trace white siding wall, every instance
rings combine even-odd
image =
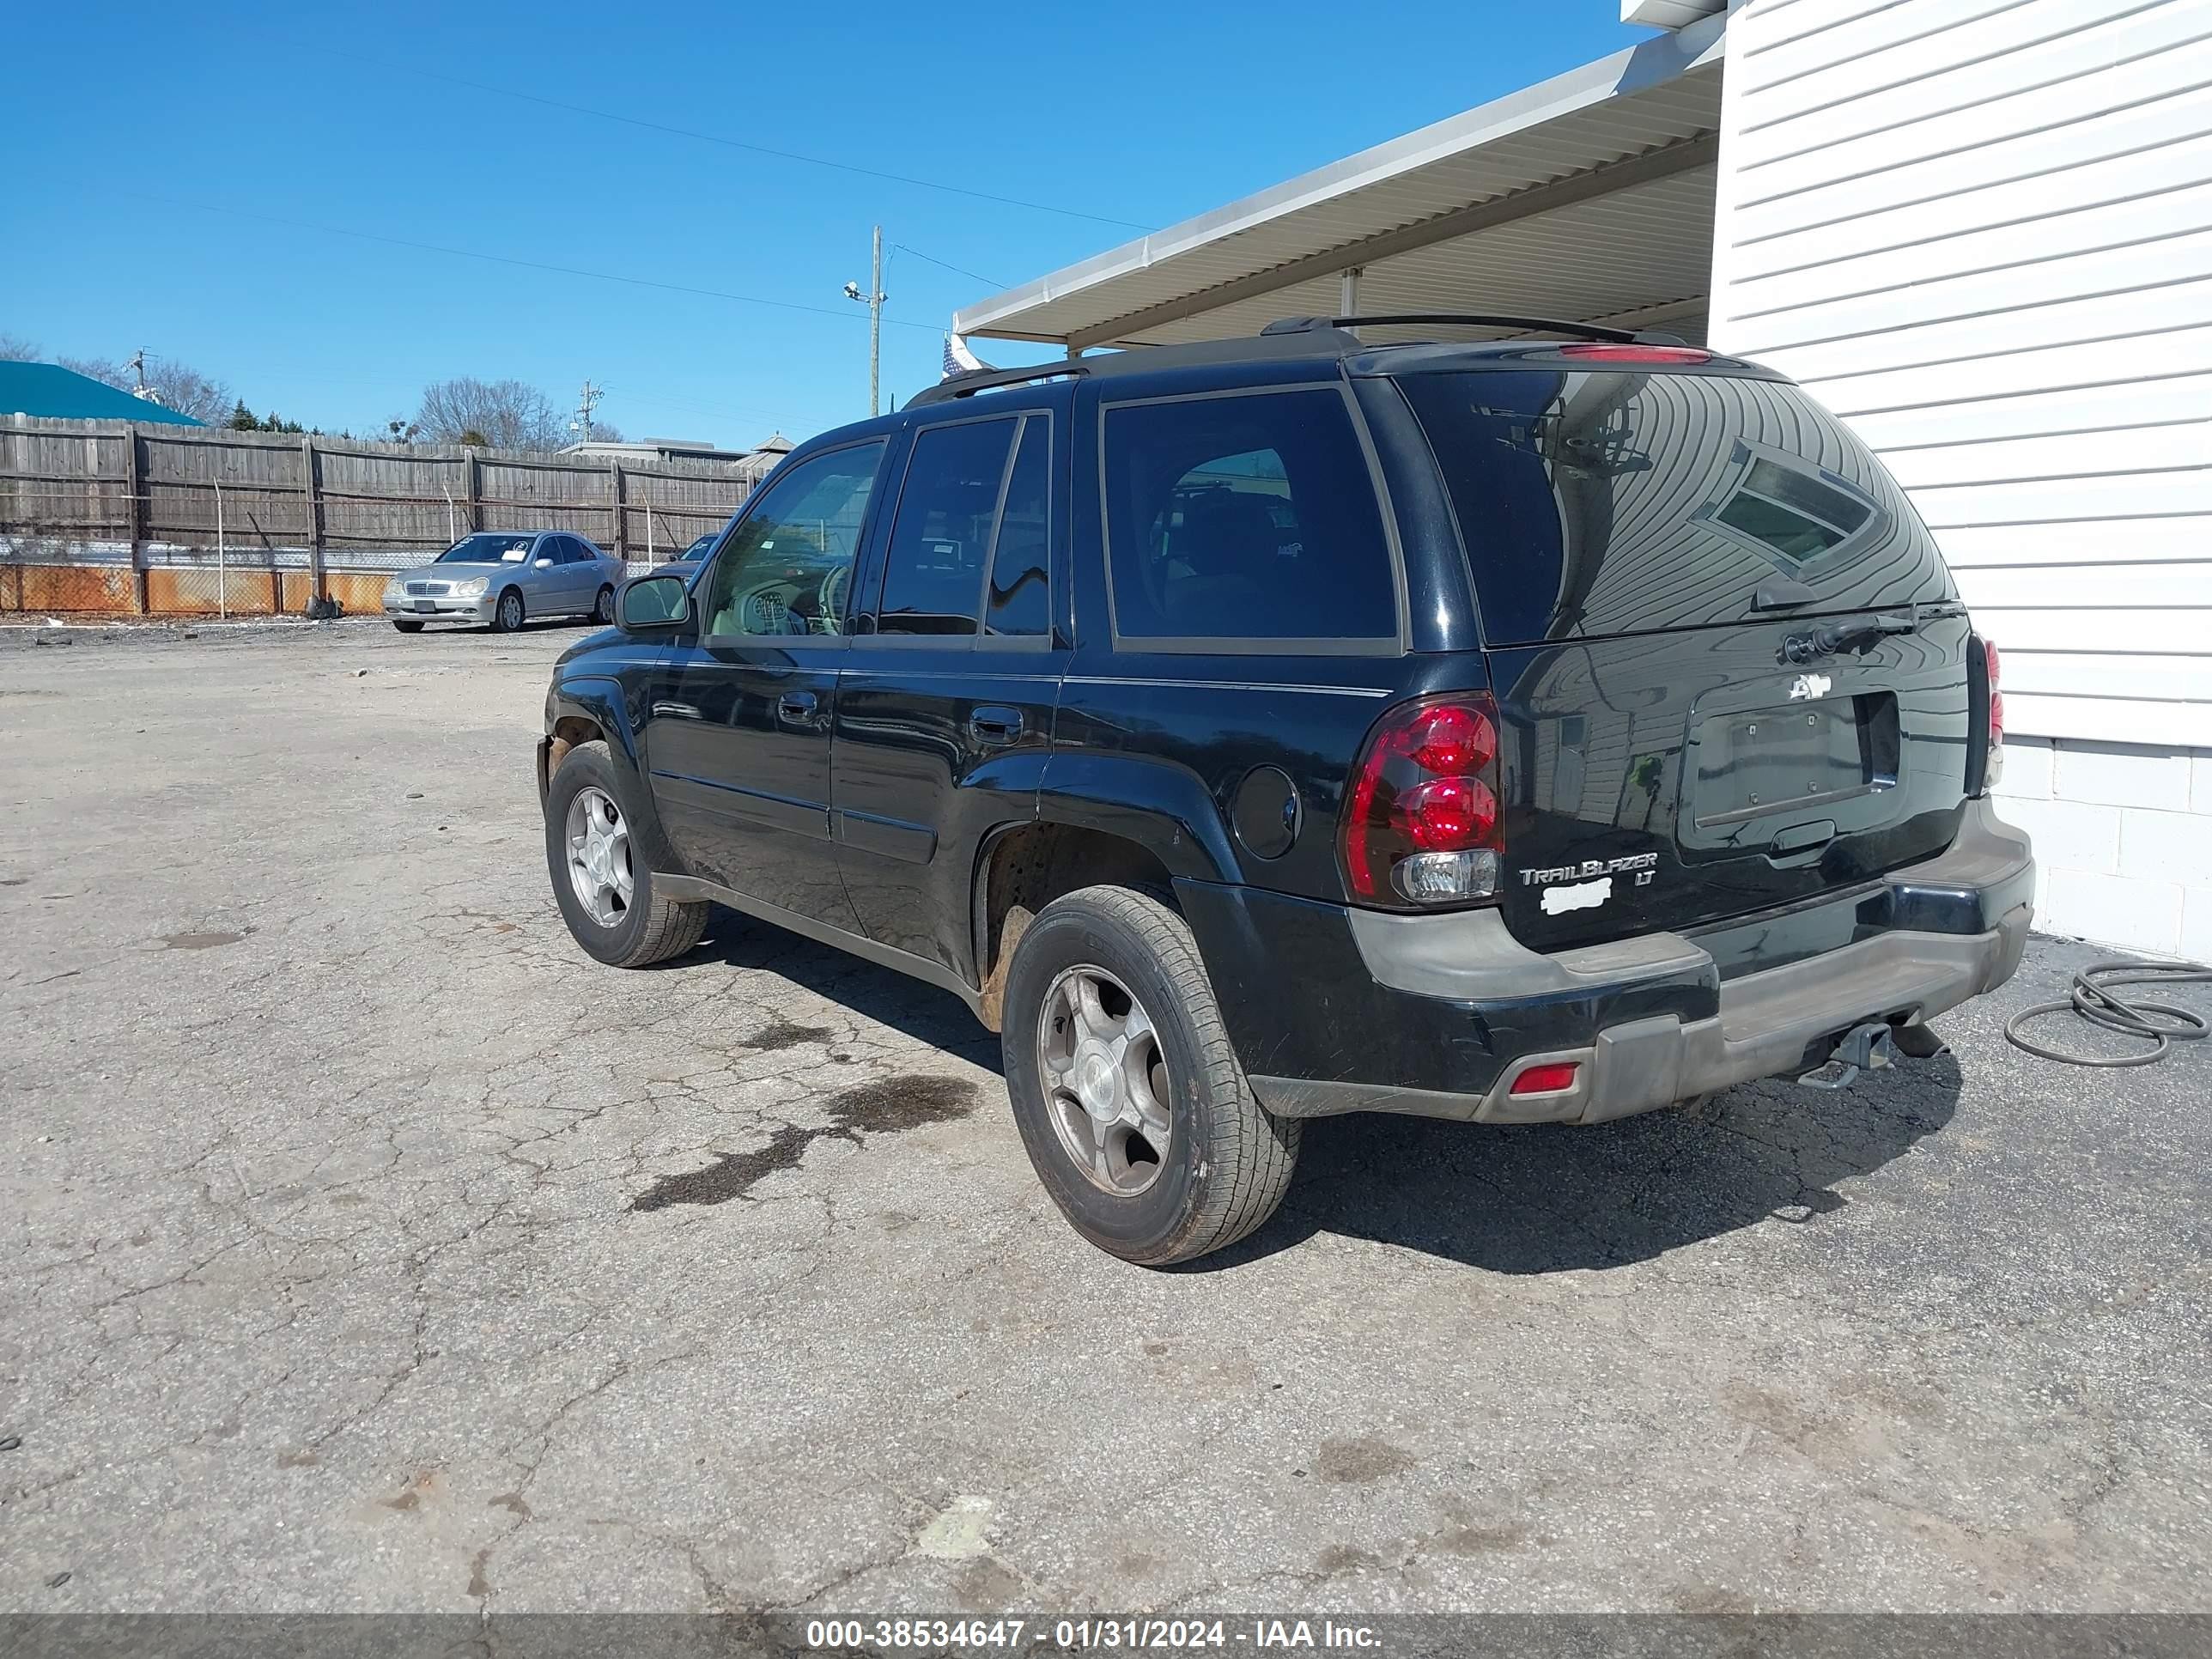
[[[1794,374],[1881,452],[1935,532],[1982,627],[2002,647],[2012,753],[2005,788],[2045,866],[2044,925],[2152,951],[2212,952],[2212,3],[2171,0],[1741,0],[1729,27],[1711,336],[1716,348],[1759,358]]]

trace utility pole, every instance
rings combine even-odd
[[[857,282],[848,282],[843,289],[848,298],[870,306],[870,371],[869,411],[871,417],[879,413],[880,330],[882,306],[889,296],[882,291],[882,229],[878,223],[872,230],[871,281],[867,292],[863,295]]]
[[[595,386],[587,378],[580,388],[576,422],[571,422],[571,430],[580,434],[580,442],[591,442],[592,410],[604,395],[604,389]]]

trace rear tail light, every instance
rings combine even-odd
[[[1347,884],[1355,898],[1393,908],[1449,905],[1490,898],[1496,895],[1503,842],[1498,788],[1498,728],[1494,702],[1487,694],[1461,694],[1403,703],[1387,713],[1370,736],[1350,786],[1341,839]]]
[[[1557,349],[1559,356],[1590,362],[1615,364],[1693,365],[1710,362],[1712,354],[1696,348],[1625,343],[1566,344]]]
[[[2002,744],[2006,714],[2001,688],[2001,657],[1997,647],[1987,638],[1976,635],[1969,649],[1978,647],[1982,659],[1986,692],[1987,723],[1982,787],[1985,790],[1995,786],[2001,778],[2003,761]]]

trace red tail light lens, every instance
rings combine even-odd
[[[1562,356],[1607,364],[1692,365],[1711,362],[1712,354],[1696,348],[1622,343],[1570,343],[1557,349]]]
[[[1386,714],[1369,738],[1350,786],[1343,823],[1342,849],[1348,887],[1357,898],[1396,908],[1462,903],[1495,896],[1503,842],[1497,772],[1499,743],[1495,704],[1486,694],[1458,694],[1402,704]]]
[[[1984,780],[1984,789],[1993,787],[2002,776],[2003,757],[2002,746],[2005,722],[2005,710],[2001,688],[2001,656],[1996,646],[1984,637],[1979,641],[1984,660],[1988,690],[1988,731],[1986,736],[1987,749]]]
[[[1495,795],[1480,779],[1453,775],[1435,778],[1408,789],[1393,801],[1391,823],[1421,849],[1431,851],[1456,851],[1485,846],[1498,821]]]

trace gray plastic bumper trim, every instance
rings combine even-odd
[[[2006,981],[2018,967],[2032,921],[2032,906],[2020,903],[1988,932],[1969,934],[1894,930],[1816,957],[1719,983],[1718,1016],[1686,1022],[1668,1014],[1604,1027],[1587,1048],[1516,1056],[1486,1095],[1465,1095],[1368,1084],[1252,1076],[1254,1091],[1271,1111],[1301,1117],[1371,1110],[1493,1122],[1558,1121],[1593,1123],[1669,1105],[1742,1082],[1803,1070],[1808,1048],[1868,1020],[1923,1021]],[[1494,911],[1409,918],[1352,911],[1353,934],[1370,969],[1381,982],[1413,994],[1468,1000],[1504,1001],[1599,990],[1658,977],[1718,978],[1711,957],[1690,940],[1669,933],[1545,956],[1517,945]],[[2019,875],[2031,858],[2026,840],[1977,801],[1952,849],[1887,878],[1927,887],[1984,888]],[[1530,1066],[1568,1060],[1583,1063],[1575,1088],[1546,1096],[1513,1097],[1512,1081]]]

